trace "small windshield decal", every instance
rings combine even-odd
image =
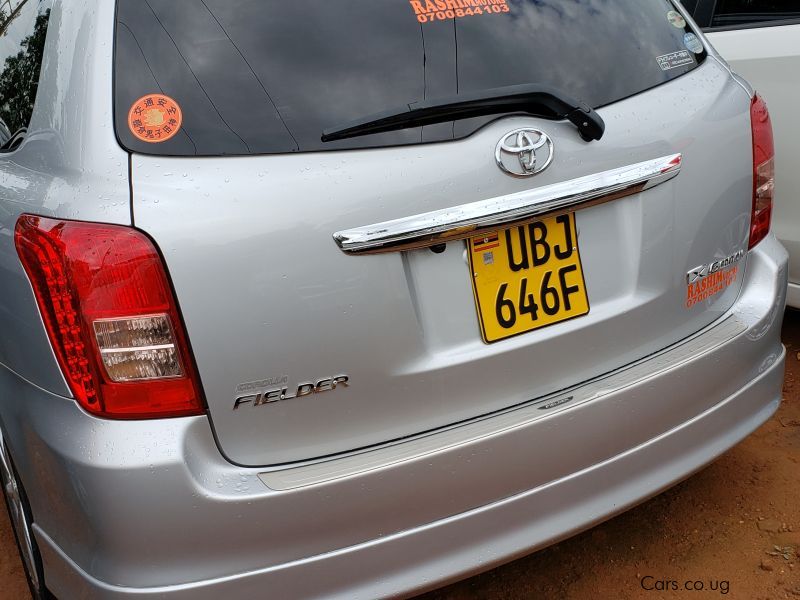
[[[508,13],[510,9],[506,0],[408,0],[419,22],[424,23],[435,21],[449,20],[457,18],[504,13]]]
[[[670,23],[675,27],[681,29],[686,28],[686,22],[682,15],[676,11],[672,10],[667,13],[667,18]]]
[[[662,71],[667,71],[676,68],[695,64],[695,58],[688,50],[680,50],[678,51],[656,57],[656,59]]]
[[[684,36],[684,43],[687,49],[696,54],[702,53],[704,49],[703,45],[697,36],[693,33],[686,33]]]
[[[153,143],[163,142],[174,136],[180,128],[182,123],[182,113],[180,107],[174,99],[162,94],[153,93],[141,97],[131,106],[128,117],[128,125],[134,136],[143,141]]]

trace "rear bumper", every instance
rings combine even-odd
[[[632,366],[569,391],[570,401],[540,412],[536,403],[457,428],[355,456],[271,472],[229,465],[219,454],[205,418],[123,423],[96,420],[80,412],[73,402],[55,398],[7,373],[0,375],[0,387],[15,386],[20,401],[4,414],[5,430],[17,432],[10,447],[26,446],[22,478],[32,499],[36,536],[43,555],[47,586],[59,597],[157,598],[302,597],[374,598],[420,591],[529,552],[588,527],[672,485],[713,460],[764,422],[779,406],[785,354],[779,339],[786,291],[786,253],[772,235],[749,254],[742,294],[725,318],[695,337]]]
[[[796,309],[800,309],[800,283],[789,282],[787,292],[787,298],[786,305]]]

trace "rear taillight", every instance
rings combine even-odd
[[[768,110],[766,104],[757,93],[751,103],[751,115],[753,150],[753,196],[749,243],[749,248],[753,247],[766,236],[770,229],[770,225],[774,190],[774,146],[772,128]]]
[[[29,277],[57,359],[73,394],[83,408],[94,414],[112,418],[151,418],[201,414],[203,410],[198,380],[174,297],[160,256],[149,237],[130,227],[53,219],[23,214],[16,223],[15,242],[22,263]]]

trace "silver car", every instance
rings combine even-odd
[[[775,124],[775,145],[778,156],[776,179],[779,200],[774,208],[773,228],[775,234],[789,254],[787,305],[800,310],[800,202],[796,202],[792,193],[800,187],[800,170],[795,167],[800,159],[800,122],[796,117],[797,99],[800,93],[800,3],[789,0],[775,0],[768,2],[753,2],[746,0],[692,0],[683,4],[693,12],[696,22],[704,27],[708,37],[725,60],[739,73],[743,75],[769,99],[772,118]]]
[[[361,0],[272,2],[207,0],[12,0],[0,6],[0,416],[4,491],[34,596],[69,598],[370,598],[411,595],[520,556],[600,522],[685,478],[747,436],[777,410],[785,356],[779,338],[787,285],[786,252],[770,232],[774,153],[767,105],[716,54],[681,6],[668,0]]]

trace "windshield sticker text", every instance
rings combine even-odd
[[[417,18],[420,23],[483,15],[489,15],[509,12],[509,7],[506,0],[408,0]]]
[[[676,68],[695,64],[695,57],[687,50],[681,50],[656,57],[656,59],[662,71],[667,71]]]

